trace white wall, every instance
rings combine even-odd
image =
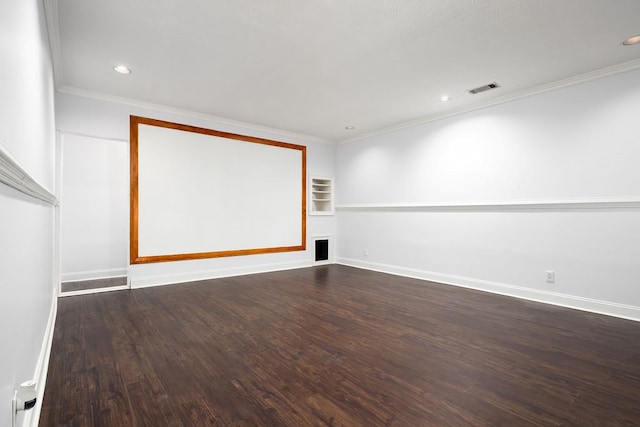
[[[339,146],[337,154],[338,262],[624,316],[640,320],[640,294],[637,282],[640,272],[640,166],[640,130],[637,113],[640,109],[640,70],[586,83]],[[555,270],[556,284],[545,283],[545,270]],[[585,201],[582,205],[550,205],[546,202]],[[522,207],[499,205],[512,202],[531,203]],[[597,202],[601,200],[622,201],[620,206]],[[397,206],[414,204],[422,207]]]
[[[0,341],[3,345],[0,354],[0,426],[11,426],[11,402],[14,390],[20,383],[34,378],[42,368],[38,361],[43,362],[41,355],[51,311],[55,303],[53,296],[53,231],[54,211],[53,207],[0,184]],[[0,70],[0,142],[36,180],[53,191],[54,151],[53,88],[52,73],[42,1],[33,0],[8,0],[0,2],[0,56],[2,63]],[[21,412],[19,423],[25,417]]]
[[[247,135],[293,143],[307,146],[307,171],[308,175],[333,176],[335,163],[335,146],[330,145],[290,135],[283,135],[256,128],[168,111],[62,93],[57,93],[56,98],[56,127],[65,137],[74,133],[115,140],[129,140],[129,115],[135,115]],[[305,251],[162,263],[132,265],[129,271],[132,287],[138,287],[187,281],[231,275],[298,267],[312,265],[312,235],[326,235],[335,236],[335,217],[319,217],[309,216],[307,220],[307,251]],[[126,263],[118,266],[103,264],[98,266],[102,260],[80,253],[84,250],[78,245],[74,247],[67,246],[62,256],[76,258],[83,257],[87,265],[91,264],[95,270],[127,267]],[[108,249],[109,253],[127,254],[128,247],[112,241]],[[111,212],[109,214],[128,219],[128,211]],[[124,231],[128,234],[128,221],[125,226],[113,231],[119,235]],[[117,172],[122,176],[129,176],[128,166]],[[70,239],[75,240],[82,238],[76,234],[81,231],[74,231],[75,235],[66,236]],[[94,159],[87,167],[98,166],[99,160]],[[74,273],[65,270],[66,275]]]
[[[97,277],[107,277],[126,276],[128,259],[126,250],[128,246],[129,178],[128,170],[129,146],[126,141],[108,140],[72,134],[60,136],[62,160],[60,203],[61,228],[60,232],[61,244],[61,280],[66,281],[91,279]]]

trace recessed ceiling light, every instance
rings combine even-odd
[[[345,129],[348,130],[354,130],[355,128],[355,126],[351,125],[345,126]]]
[[[451,97],[448,95],[444,95],[439,98],[440,103],[441,102],[447,102],[451,100]]]
[[[640,35],[635,35],[637,36],[630,37],[623,42],[623,45],[634,45],[640,43]]]
[[[113,70],[121,74],[130,74],[131,72],[131,70],[127,67],[123,65],[118,65],[114,67]]]

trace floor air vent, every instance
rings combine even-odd
[[[496,82],[482,86],[469,90],[469,93],[474,94],[480,93],[500,87]]]

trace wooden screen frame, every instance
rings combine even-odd
[[[306,250],[306,146],[299,145],[272,140],[226,132],[131,115],[130,120],[130,264],[138,264],[225,257],[282,252],[301,251]],[[299,150],[301,154],[301,170],[300,179],[302,192],[301,197],[301,240],[300,245],[257,248],[252,248],[203,252],[143,256],[139,256],[139,224],[138,205],[139,193],[138,182],[139,178],[138,173],[138,125],[148,125],[230,139],[250,143],[261,144],[286,149]]]

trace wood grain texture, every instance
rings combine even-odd
[[[138,237],[139,233],[138,224],[139,217],[138,213],[139,197],[139,185],[138,173],[139,169],[138,152],[138,121],[133,118],[136,116],[130,116],[130,204],[130,242],[129,256],[130,264],[134,264],[139,252],[139,246]]]
[[[272,253],[286,252],[301,251],[306,249],[306,244],[299,245],[291,246],[272,247],[248,249],[205,252],[178,254],[150,256],[137,256],[132,260],[131,264],[138,264],[160,262],[179,261],[201,259],[223,257],[229,257],[250,255]],[[302,229],[305,234],[305,227],[304,223]]]
[[[444,285],[333,265],[168,286],[60,299],[40,426],[546,426],[640,426],[640,323]]]

